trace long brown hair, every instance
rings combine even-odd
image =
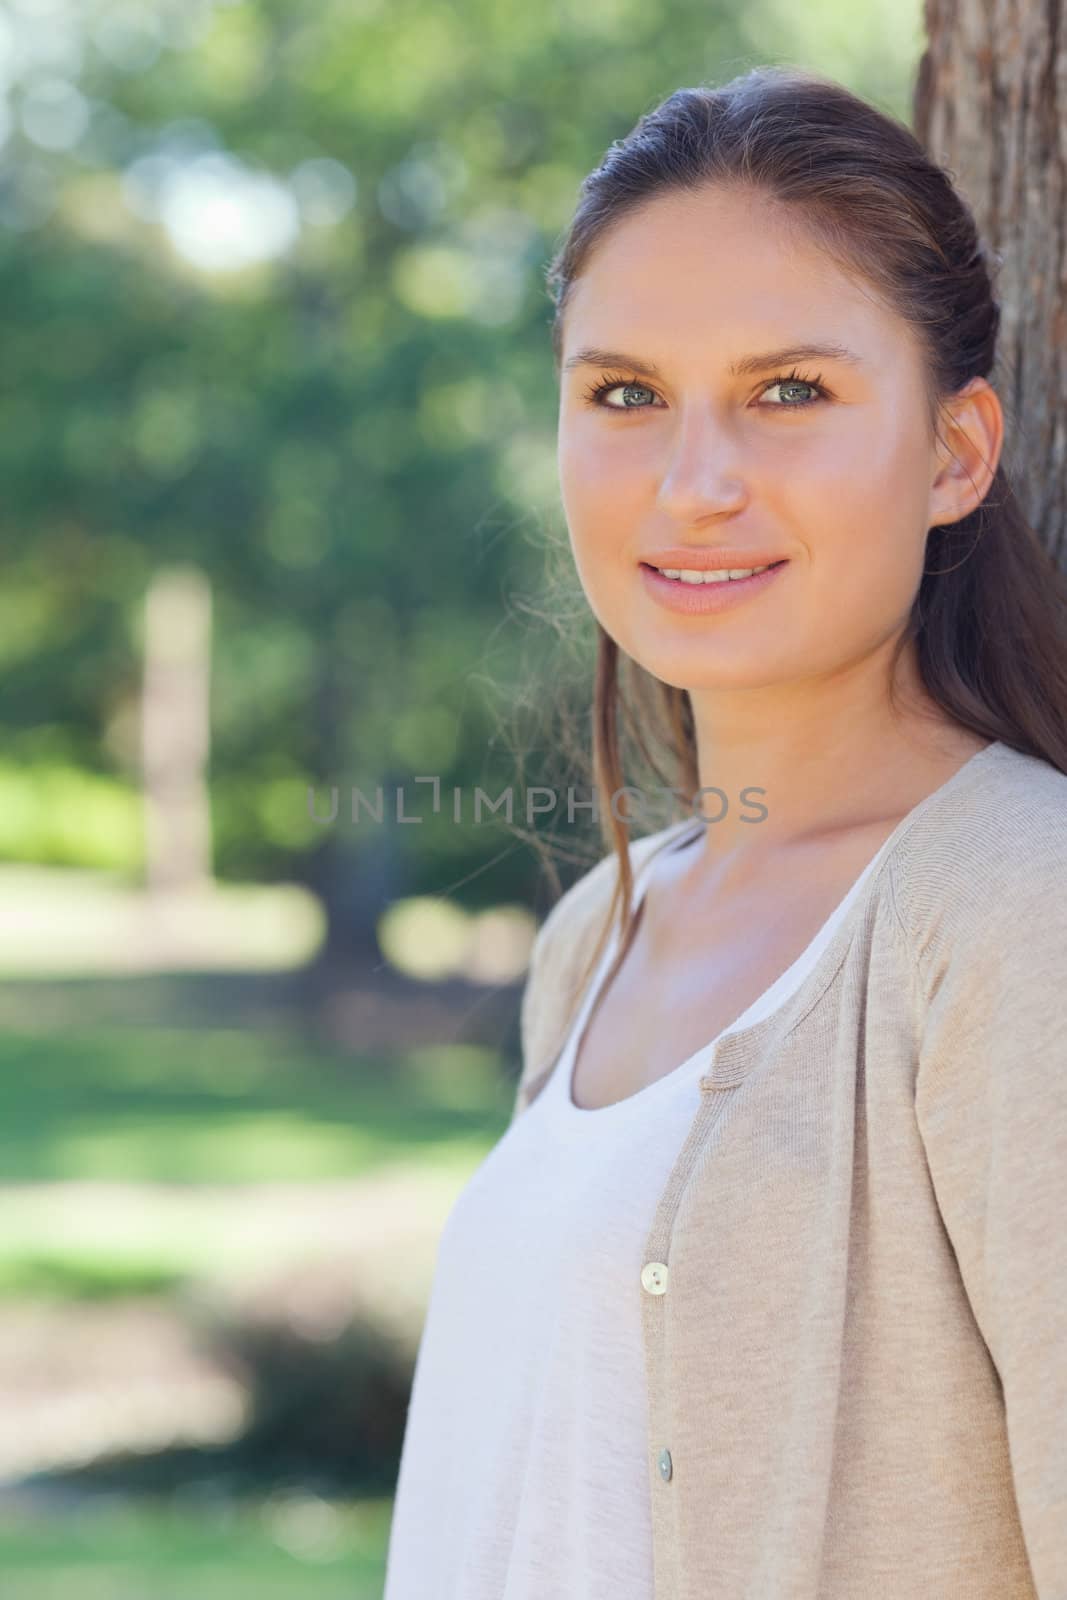
[[[616,141],[581,185],[575,214],[545,274],[555,309],[552,332],[557,380],[560,374],[564,320],[572,284],[613,225],[657,194],[719,186],[762,195],[779,206],[849,274],[861,276],[914,330],[919,340],[932,437],[945,400],[974,378],[993,373],[1000,313],[992,282],[996,269],[965,200],[907,127],[830,79],[795,67],[759,66],[722,85],[678,89]],[[1067,774],[1067,580],[1026,519],[1002,461],[983,502],[959,522],[933,528],[924,573],[891,667],[913,638],[924,688],[958,724],[1044,760]],[[632,882],[621,731],[625,726],[637,750],[691,803],[700,783],[689,693],[661,682],[625,655],[597,621],[592,767],[604,843],[617,855],[618,875],[610,911],[584,976],[594,967],[618,911],[621,953],[630,931]],[[654,744],[666,746],[666,762],[655,756]]]

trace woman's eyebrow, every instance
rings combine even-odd
[[[729,366],[728,371],[731,376],[742,376],[768,368],[808,360],[832,360],[859,367],[865,365],[860,357],[844,346],[834,342],[809,342],[741,357]],[[564,363],[564,372],[585,365],[600,367],[628,367],[640,375],[658,378],[662,375],[654,363],[637,359],[624,353],[606,350],[595,347],[587,347],[579,350]]]

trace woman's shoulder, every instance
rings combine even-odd
[[[920,809],[888,863],[895,907],[920,959],[974,938],[995,937],[1021,925],[1047,923],[1067,901],[1067,774],[1048,761],[995,740]]]

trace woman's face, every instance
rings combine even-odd
[[[565,313],[558,440],[562,498],[579,575],[593,612],[623,650],[662,681],[690,689],[767,685],[832,672],[874,651],[902,630],[921,580],[928,529],[945,505],[934,483],[939,463],[929,429],[918,351],[909,329],[757,198],[709,189],[700,195],[660,195],[623,220],[591,253]],[[757,560],[787,560],[772,580],[721,611],[683,611],[668,603],[663,585],[643,564],[683,566],[677,550],[712,555],[711,566],[752,566]],[[852,355],[774,359],[770,352],[830,342]],[[588,391],[605,380],[615,384],[594,402]],[[728,548],[752,559],[713,559]]]

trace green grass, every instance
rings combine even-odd
[[[459,1047],[409,1053],[392,1067],[312,1050],[301,1041],[243,1030],[95,1029],[79,1034],[5,1034],[0,1040],[0,1182],[83,1179],[189,1184],[300,1181],[363,1176],[398,1159],[491,1142],[504,1127],[511,1098],[494,1052]]]
[[[51,1034],[7,1030],[0,1038],[0,1297],[79,1299],[169,1294],[187,1277],[263,1268],[286,1254],[308,1223],[287,1216],[287,1190],[245,1186],[387,1178],[403,1167],[403,1183],[429,1181],[427,1204],[441,1206],[441,1190],[461,1181],[504,1131],[514,1094],[493,1051],[462,1047],[408,1051],[388,1063],[321,1050],[280,1032],[91,1024]],[[50,1514],[31,1513],[0,1494],[0,1597],[4,1600],[343,1600],[381,1600],[392,1501],[379,1499],[329,1507],[309,1493],[232,1506],[190,1489],[172,1500],[64,1495]]]
[[[176,1267],[145,1260],[125,1259],[104,1249],[95,1251],[19,1249],[17,1254],[5,1257],[0,1246],[0,1300],[11,1297],[69,1301],[105,1300],[135,1296],[157,1295],[177,1289],[189,1274]]]
[[[372,1179],[402,1166],[412,1177],[462,1183],[505,1129],[513,1094],[496,1053],[468,1046],[411,1050],[386,1063],[323,1051],[276,1031],[97,1026],[45,1036],[9,1030],[0,1037],[0,1296],[84,1300],[170,1292],[189,1277],[237,1270],[290,1248],[285,1200],[249,1199],[263,1222],[249,1228],[241,1197],[247,1185]],[[233,1204],[204,1201],[205,1184],[229,1189]],[[65,1185],[73,1179],[89,1185],[72,1198]]]
[[[99,1507],[90,1502],[55,1517],[0,1511],[0,1568],[4,1600],[168,1600],[376,1600],[381,1600],[392,1502],[388,1499],[330,1505],[309,1495],[230,1509],[210,1502],[172,1508],[165,1503]]]

